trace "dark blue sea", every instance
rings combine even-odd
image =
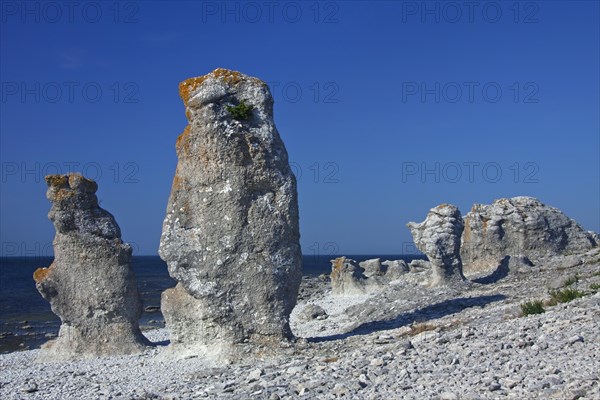
[[[52,313],[48,302],[43,299],[36,288],[32,276],[36,268],[49,266],[52,262],[53,257],[0,257],[0,353],[36,348],[57,334],[60,324],[59,318]],[[164,321],[159,309],[161,293],[166,289],[174,286],[176,282],[169,277],[166,264],[157,256],[134,256],[131,261],[144,304],[144,312],[140,320],[141,329],[150,329],[164,326]],[[332,255],[322,256],[303,256],[303,275],[312,276],[330,272]],[[408,261],[417,258],[395,255],[351,255],[347,257],[360,261],[377,257],[393,260],[402,258]]]

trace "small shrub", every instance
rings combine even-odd
[[[246,120],[250,118],[253,107],[251,105],[247,105],[243,100],[236,106],[227,106],[227,109],[230,113],[233,118],[237,120]]]
[[[437,326],[432,324],[422,323],[418,323],[411,326],[411,331],[407,333],[409,334],[407,335],[414,336],[423,332],[430,331],[437,329]]]
[[[590,290],[594,290],[592,291],[596,292],[600,290],[600,284],[597,284],[595,283],[590,285]]]
[[[567,288],[562,290],[552,291],[550,292],[551,300],[549,304],[554,305],[558,303],[566,303],[578,298],[583,297],[584,293],[576,289]]]
[[[542,301],[536,300],[537,301],[532,301],[526,302],[521,304],[521,310],[522,316],[532,315],[537,314],[541,314],[545,312]]]
[[[564,282],[564,286],[570,286],[574,284],[579,282],[579,274],[577,274],[575,275],[570,277]]]

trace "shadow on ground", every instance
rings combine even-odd
[[[467,308],[474,307],[482,307],[488,304],[506,299],[505,295],[498,294],[496,295],[490,295],[474,297],[464,297],[447,300],[399,315],[395,318],[387,320],[381,320],[365,323],[358,326],[346,333],[332,335],[321,337],[309,338],[308,341],[313,343],[328,341],[345,339],[354,336],[371,334],[375,332],[394,329],[409,325],[416,321],[422,322],[443,317],[460,312]]]

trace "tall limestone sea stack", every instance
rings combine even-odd
[[[266,84],[261,80],[230,70],[218,69],[207,75],[186,80],[180,84],[180,95],[184,103],[189,124],[178,138],[176,145],[178,162],[165,217],[159,252],[161,258],[167,262],[170,275],[178,282],[175,288],[165,291],[162,296],[162,310],[171,335],[172,350],[175,354],[228,357],[233,345],[243,343],[272,346],[293,337],[289,326],[289,316],[296,303],[301,276],[301,257],[296,182],[289,165],[287,152],[273,121],[273,99]]]
[[[48,186],[47,197],[52,204],[48,217],[53,222],[56,232],[53,244],[55,257],[51,267],[35,270],[34,277],[37,288],[44,298],[50,302],[53,311],[62,321],[58,338],[44,345],[40,356],[45,359],[58,359],[105,355],[138,353],[148,343],[139,330],[138,321],[142,311],[142,305],[130,263],[132,248],[127,244],[122,242],[120,229],[112,215],[99,207],[96,195],[97,183],[78,174],[45,176]]]

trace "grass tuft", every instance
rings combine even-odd
[[[545,312],[542,301],[538,300],[534,301],[529,301],[521,304],[521,312],[522,316],[526,316],[530,315],[541,314]]]
[[[568,288],[562,290],[552,291],[550,293],[551,299],[549,303],[551,305],[555,305],[558,303],[566,303],[571,301],[577,298],[583,297],[584,293],[576,289]]]
[[[230,113],[233,118],[237,120],[246,120],[250,118],[253,107],[251,105],[247,105],[243,100],[236,106],[227,106],[227,109]]]
[[[575,275],[570,277],[564,282],[564,286],[570,286],[579,282],[579,274],[577,274]]]

